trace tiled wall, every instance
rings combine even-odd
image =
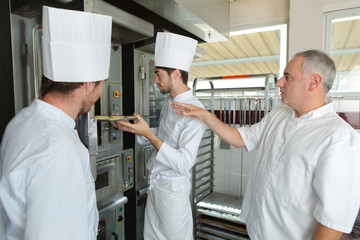
[[[221,193],[237,197],[244,196],[244,192],[247,184],[250,171],[252,166],[252,162],[255,157],[256,152],[246,152],[246,150],[239,149],[232,146],[230,146],[230,149],[220,149],[220,140],[215,134],[215,144],[214,148],[215,152],[215,169],[214,178],[215,176],[214,185],[214,192]],[[241,166],[242,152],[243,150],[243,161]]]

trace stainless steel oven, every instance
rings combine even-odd
[[[136,188],[141,196],[142,195],[147,192],[148,182],[148,176],[149,174],[146,168],[146,166],[150,157],[154,150],[153,146],[151,145],[147,145],[145,146],[139,146],[139,156],[136,160],[136,172],[135,176],[136,180]]]
[[[120,193],[113,195],[109,198],[98,201],[99,217],[98,233],[97,240],[116,240],[125,239],[125,208],[124,206],[127,202],[127,198]]]
[[[96,179],[95,184],[97,201],[100,201],[112,196],[120,192],[122,193],[123,191],[122,165],[120,156],[116,156],[99,161],[97,161],[96,166]]]

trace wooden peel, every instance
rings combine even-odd
[[[96,119],[99,121],[110,121],[110,122],[114,121],[118,121],[133,120],[138,119],[134,116],[124,116],[116,115],[112,116],[100,115],[96,115],[95,118]],[[154,118],[157,116],[143,116],[141,117],[145,119],[148,118]]]

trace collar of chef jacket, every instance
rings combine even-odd
[[[35,106],[39,109],[39,111],[45,114],[48,118],[56,120],[61,122],[69,128],[72,129],[74,129],[75,125],[75,121],[68,115],[60,109],[46,102],[39,99],[35,99],[34,102]]]

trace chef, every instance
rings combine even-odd
[[[155,81],[163,94],[170,93],[161,110],[159,127],[151,130],[147,124],[138,114],[134,114],[139,120],[133,124],[126,122],[118,122],[114,125],[120,129],[135,133],[142,136],[137,138],[140,144],[150,141],[156,150],[150,157],[147,168],[150,173],[150,185],[145,213],[144,234],[144,240],[186,240],[193,239],[193,225],[191,207],[189,198],[191,186],[190,181],[190,170],[195,163],[199,145],[205,129],[205,125],[202,121],[178,115],[170,106],[174,101],[192,104],[202,108],[202,104],[193,96],[191,90],[187,86],[188,74],[195,52],[197,41],[180,35],[169,33],[158,33],[156,38],[155,59]]]
[[[18,240],[16,239],[57,240],[75,239],[84,240],[96,239],[98,228],[98,213],[96,205],[95,187],[89,164],[89,152],[81,142],[75,129],[75,119],[79,113],[87,113],[100,96],[103,86],[103,82],[108,78],[109,70],[111,43],[111,17],[96,14],[52,8],[43,6],[43,33],[42,42],[43,64],[43,77],[40,98],[34,100],[30,106],[23,109],[11,120],[6,129],[1,143],[0,162],[0,207],[2,211],[0,218],[0,222],[4,231],[1,239]]]

